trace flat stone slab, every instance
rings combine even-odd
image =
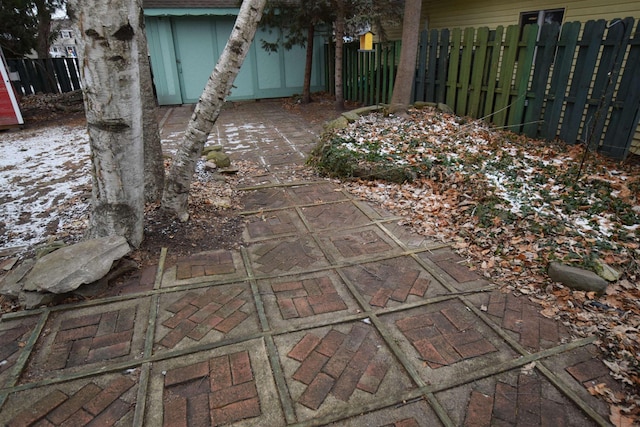
[[[88,240],[74,245],[59,249],[39,259],[31,270],[22,280],[22,289],[26,291],[49,292],[58,294],[65,293],[75,290],[81,285],[91,283],[105,276],[112,267],[113,262],[127,255],[131,250],[125,238],[121,236],[111,236],[107,237]]]

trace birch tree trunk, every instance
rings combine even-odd
[[[196,106],[186,130],[184,138],[175,155],[165,185],[162,202],[162,207],[173,213],[182,221],[186,221],[189,217],[188,210],[188,196],[193,175],[195,171],[196,164],[206,141],[219,115],[221,109],[246,56],[254,37],[267,0],[244,0],[229,39],[214,69]]]
[[[165,174],[164,161],[157,114],[158,114],[158,108],[155,96],[153,90],[153,84],[147,46],[147,40],[143,22],[139,31],[137,31],[139,51],[140,77],[140,85],[142,102],[144,160],[144,186],[145,202],[150,203],[160,202],[162,197],[164,186]]]
[[[144,152],[143,107],[141,99],[141,76],[140,51],[146,47],[139,46],[142,17],[142,9],[140,0],[69,0],[68,12],[76,23],[79,36],[78,51],[80,57],[84,99],[92,160],[93,187],[92,192],[92,210],[88,232],[89,237],[120,235],[126,237],[130,244],[137,247],[143,239],[144,197]]]
[[[405,111],[411,102],[413,85],[416,69],[417,52],[419,43],[420,23],[422,0],[405,0],[402,36],[402,44],[400,58],[389,109],[392,112]]]

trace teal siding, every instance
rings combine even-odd
[[[233,27],[235,16],[146,16],[146,23],[153,74],[159,103],[165,105],[197,102]],[[277,52],[269,53],[261,48],[261,40],[275,40],[277,35],[259,29],[234,85],[228,100],[237,100],[284,97],[302,92],[304,73],[305,48],[296,47],[288,51],[282,49]],[[324,90],[324,39],[318,36],[314,44],[314,65],[312,75],[312,91]]]

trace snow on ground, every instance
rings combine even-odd
[[[88,214],[91,179],[90,172],[90,153],[87,133],[85,126],[73,127],[61,126],[59,127],[47,127],[33,130],[14,130],[0,133],[0,148],[3,154],[0,158],[0,249],[24,246],[31,247],[56,236],[72,222],[85,220]]]

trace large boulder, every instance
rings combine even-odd
[[[121,236],[110,236],[102,238],[93,239],[56,250],[37,260],[32,269],[19,282],[23,291],[34,292],[61,294],[73,291],[83,284],[93,283],[106,275],[111,269],[113,263],[128,254],[131,250],[125,238]]]

